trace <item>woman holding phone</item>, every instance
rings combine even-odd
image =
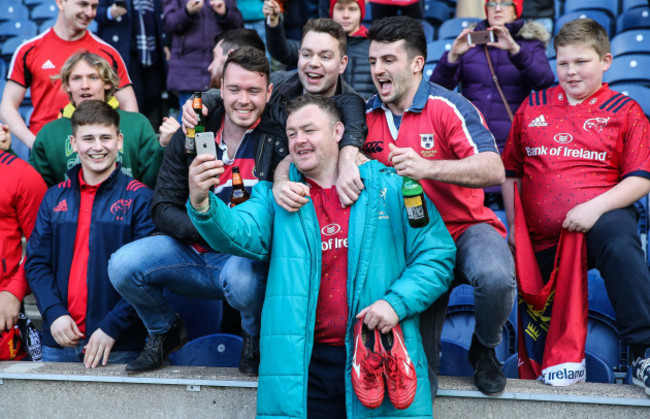
[[[531,90],[540,90],[552,85],[555,78],[546,58],[545,45],[550,39],[550,34],[541,24],[534,22],[525,22],[521,18],[523,0],[486,0],[485,5],[487,19],[480,22],[475,27],[463,30],[454,41],[450,51],[444,52],[429,80],[452,90],[460,83],[462,87],[462,94],[481,111],[486,120],[488,127],[495,137],[500,152],[502,152],[511,126],[511,121],[508,111],[513,115],[523,100],[530,94]],[[486,189],[486,205],[493,207],[502,207],[499,187]],[[467,35],[473,32],[490,30],[496,41],[489,42],[490,36],[473,36],[475,42],[469,43]],[[500,86],[495,85],[491,66]]]
[[[209,89],[210,79],[210,74],[207,69],[212,59],[212,51],[214,47],[216,37],[226,30],[243,27],[243,18],[234,0],[164,0],[163,7],[163,21],[166,31],[172,38],[171,54],[168,64],[167,89],[178,94],[179,110],[195,91],[205,91]]]

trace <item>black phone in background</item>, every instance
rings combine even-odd
[[[126,9],[127,7],[127,5],[125,0],[117,0],[113,3],[117,6]]]

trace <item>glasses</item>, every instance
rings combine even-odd
[[[488,6],[486,7],[493,9],[497,8],[497,6],[501,6],[499,7],[503,8],[511,6],[514,6],[514,2],[512,1],[496,2],[492,1],[488,1],[486,5]]]

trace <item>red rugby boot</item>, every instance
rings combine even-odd
[[[372,409],[381,405],[384,397],[383,362],[384,360],[377,350],[380,340],[378,331],[369,331],[362,320],[358,320],[355,326],[354,335],[354,350],[352,364],[352,383],[355,393],[362,404],[367,407]]]
[[[381,349],[384,360],[384,367],[388,396],[396,409],[405,409],[409,407],[413,401],[416,393],[417,383],[417,378],[414,366],[405,347],[403,334],[399,323],[386,335],[380,334]]]

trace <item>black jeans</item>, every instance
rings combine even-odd
[[[597,268],[604,280],[608,295],[616,314],[616,320],[620,341],[625,344],[650,346],[650,274],[647,261],[642,248],[637,229],[638,212],[633,205],[625,208],[611,211],[603,214],[586,236],[588,263],[589,268]],[[553,268],[556,247],[535,253],[543,279],[547,282]]]
[[[317,419],[346,418],[345,388],[345,373],[346,351],[345,346],[333,346],[314,344],[312,355],[309,367],[307,408],[308,412],[308,419]]]

